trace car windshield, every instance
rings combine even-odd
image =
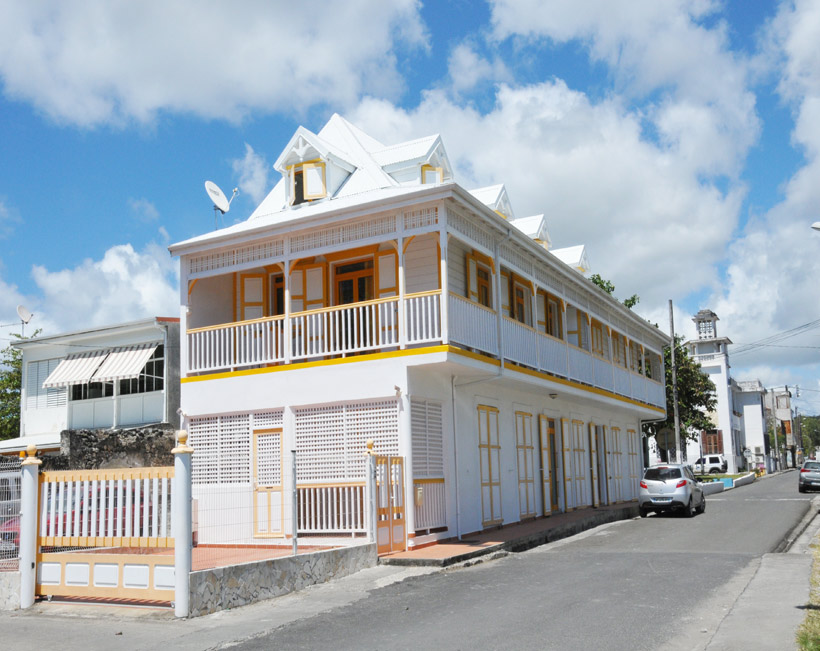
[[[820,470],[820,462],[813,462],[809,461],[811,462],[805,462],[804,467],[804,468],[814,470]]]
[[[649,480],[662,481],[681,478],[681,472],[680,468],[668,467],[656,467],[647,469],[643,478]]]

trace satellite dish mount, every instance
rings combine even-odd
[[[26,308],[22,305],[17,305],[17,313],[21,321],[21,337],[24,337],[24,329],[26,324],[28,324],[34,315]]]
[[[238,193],[238,188],[234,188],[232,196],[230,200],[228,200],[220,188],[214,183],[210,181],[205,181],[205,188],[209,196],[213,202],[215,223],[215,230],[218,226],[217,222],[219,214],[223,215],[229,211],[231,203]]]

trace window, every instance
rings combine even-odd
[[[596,354],[609,360],[609,347],[606,335],[602,323],[594,319],[591,321],[591,337],[592,351]]]
[[[291,167],[291,204],[296,205],[317,199],[323,198],[327,195],[325,176],[325,164],[320,161],[310,161]]]
[[[48,377],[59,365],[60,359],[50,359],[27,363],[26,379],[26,409],[42,409],[66,405],[66,387],[58,387],[44,388],[43,384]]]
[[[113,381],[106,382],[95,382],[71,385],[71,395],[70,399],[73,401],[78,401],[92,399],[112,397],[114,388]]]
[[[627,359],[627,345],[625,336],[617,332],[613,331],[611,337],[614,363],[625,368],[628,366]]]
[[[475,250],[465,256],[467,279],[467,298],[474,302],[489,308],[493,308],[493,294],[492,290],[493,268],[491,259],[479,252]]]
[[[562,339],[562,326],[561,321],[562,311],[559,299],[549,294],[545,294],[546,306],[546,313],[547,319],[546,330],[548,334],[559,339]]]
[[[589,325],[586,313],[570,305],[567,308],[567,341],[575,346],[586,350],[590,350],[589,335]]]
[[[425,185],[428,184],[435,184],[443,182],[443,171],[441,167],[435,167],[426,164],[421,166],[421,183]]]
[[[502,281],[505,285],[504,287],[506,300],[504,307],[510,317],[518,321],[527,325],[532,325],[531,312],[531,308],[532,304],[531,300],[532,292],[531,285],[522,278],[514,273],[506,271],[502,271]]]
[[[119,395],[126,395],[159,391],[164,390],[164,346],[159,345],[149,359],[137,378],[125,379],[119,381]]]
[[[630,368],[633,372],[637,373],[641,373],[641,361],[640,348],[638,344],[633,341],[629,341],[629,354]]]
[[[478,295],[478,302],[485,307],[491,307],[491,270],[482,264],[478,264],[477,267],[476,272]]]
[[[663,481],[681,478],[681,471],[679,468],[661,467],[647,469],[643,479],[657,481]]]

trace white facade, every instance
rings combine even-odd
[[[772,462],[767,433],[766,412],[764,402],[767,391],[758,380],[737,382],[741,392],[737,397],[738,408],[742,411],[746,445],[750,453],[749,461],[753,468],[763,468],[769,471],[775,470]]]
[[[299,529],[310,533],[361,534],[357,509],[322,521],[316,514],[327,504],[358,504],[367,439],[375,440],[375,452],[404,458],[403,485],[409,546],[560,511],[634,499],[641,470],[641,422],[665,418],[662,349],[669,339],[551,254],[543,219],[517,220],[526,233],[507,220],[513,217],[504,186],[469,192],[453,181],[450,166],[438,135],[386,148],[336,115],[317,135],[300,127],[275,166],[284,175],[280,182],[245,222],[170,247],[181,258],[182,404],[194,456],[194,491],[198,500],[201,542],[204,531],[211,541],[241,540],[249,544],[288,534],[290,449],[296,451],[300,497]],[[231,503],[232,525],[223,514],[216,516],[219,504]],[[220,529],[209,518],[224,518]]]
[[[61,431],[72,429],[105,429],[175,421],[179,392],[178,349],[179,319],[158,317],[135,322],[51,336],[33,338],[15,344],[22,352],[22,372],[20,438],[0,442],[0,452],[16,452],[33,443],[41,449],[59,449]]]

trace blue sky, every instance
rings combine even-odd
[[[469,188],[505,182],[517,217],[545,212],[555,247],[586,244],[593,270],[614,282],[617,296],[641,295],[636,311],[667,329],[667,300],[675,300],[677,329],[692,337],[691,315],[706,306],[719,314],[719,333],[745,345],[820,319],[820,235],[808,227],[820,218],[820,10],[818,2],[600,0],[370,1],[292,3],[246,0],[236,4],[194,1],[65,0],[0,5],[0,324],[16,323],[16,304],[27,305],[46,334],[178,311],[177,270],[167,245],[213,229],[213,213],[202,184],[209,178],[226,190],[241,188],[225,223],[246,218],[277,180],[271,166],[298,124],[315,131],[336,111],[386,144],[441,132],[459,183]],[[801,384],[800,410],[820,413],[820,328],[732,358],[737,379],[759,378],[768,386]],[[1,345],[19,324],[0,330]]]

